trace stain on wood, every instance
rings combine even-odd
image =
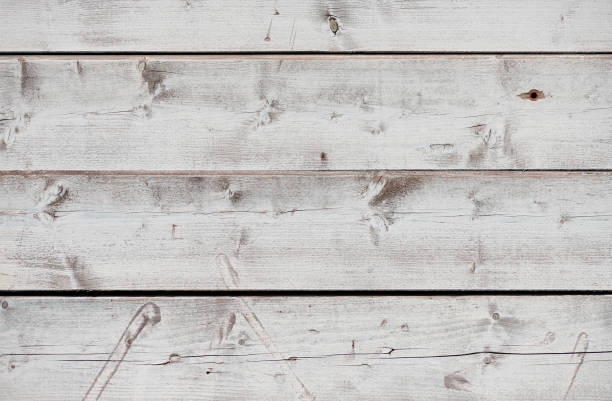
[[[372,195],[368,202],[369,205],[373,207],[384,205],[390,205],[406,196],[421,187],[422,183],[421,179],[418,177],[399,177],[387,178],[383,176],[375,176],[372,181],[371,186],[376,188],[376,193]],[[372,192],[370,185],[366,191],[366,194]]]
[[[444,377],[444,383],[445,387],[452,390],[463,391],[470,391],[469,389],[471,385],[469,381],[458,372],[454,372],[456,373],[449,374]]]

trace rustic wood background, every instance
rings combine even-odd
[[[608,0],[217,0],[0,0],[0,400],[513,400],[612,400],[612,1]]]

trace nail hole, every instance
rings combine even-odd
[[[520,97],[527,100],[533,101],[537,101],[541,99],[545,98],[545,96],[543,92],[539,90],[535,89],[533,89],[529,91],[518,95]]]
[[[3,301],[1,305],[2,309],[7,309],[8,307],[8,303],[7,301]]]
[[[496,312],[492,314],[492,319],[495,320],[499,320],[500,318],[500,317],[499,313]]]

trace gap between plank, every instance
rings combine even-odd
[[[172,51],[61,51],[39,52],[27,51],[0,51],[0,56],[102,56],[183,56],[278,56],[306,56],[310,55],[321,56],[357,56],[361,55],[368,56],[400,56],[404,55],[411,56],[491,56],[502,56],[506,55],[515,56],[557,56],[574,55],[578,56],[603,55],[612,55],[612,51],[594,51],[590,52],[556,51],[487,51],[483,52],[471,51],[456,51],[452,52],[432,51],[230,51],[224,52]]]
[[[462,297],[485,296],[571,296],[612,295],[612,290],[324,290],[260,290],[255,290],[19,290],[15,291],[5,290],[0,291],[0,297],[36,297],[40,296],[63,297],[225,297],[328,297],[332,296],[345,297],[389,296],[432,297]]]
[[[362,170],[0,170],[0,176],[34,176],[73,175],[86,176],[90,175],[111,176],[139,176],[143,175],[152,176],[227,176],[231,175],[244,176],[349,176],[361,174],[377,173],[402,174],[412,174],[432,176],[442,176],[446,175],[459,177],[486,176],[518,176],[536,177],[543,174],[550,176],[591,175],[612,175],[612,169],[529,169],[525,170],[509,169],[494,169],[484,170],[460,169],[442,170],[420,169],[364,169]]]

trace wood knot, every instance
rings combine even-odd
[[[41,196],[39,204],[37,206],[38,212],[33,213],[33,217],[37,219],[48,223],[54,221],[56,217],[56,213],[60,206],[68,199],[69,191],[62,183],[58,182],[54,183],[48,183],[45,188]]]
[[[336,17],[330,15],[328,18],[329,25],[331,32],[335,35],[336,35],[340,28]]]
[[[430,144],[429,146],[430,150],[434,153],[451,153],[455,151],[455,145],[450,143],[443,143],[441,144]]]
[[[256,114],[255,121],[255,128],[259,128],[268,125],[277,120],[280,115],[282,111],[278,100],[274,99],[270,100],[266,98],[262,100],[262,105],[259,110]]]
[[[232,204],[236,204],[240,202],[243,198],[244,194],[242,191],[234,191],[228,188],[225,194],[225,198],[229,200]]]

